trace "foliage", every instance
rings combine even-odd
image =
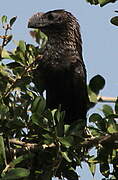
[[[99,3],[101,7],[109,3],[113,3],[117,1],[118,0],[88,0],[86,1],[93,5],[98,5]]]
[[[76,171],[76,167],[81,166],[83,161],[87,163],[92,174],[94,177],[96,164],[100,164],[100,171],[105,178],[116,179],[118,178],[118,128],[117,120],[118,116],[118,101],[116,101],[114,108],[108,105],[104,105],[101,110],[102,114],[94,113],[90,115],[89,120],[90,124],[87,128],[86,132],[83,136],[82,123],[77,122],[70,125],[65,125],[63,121],[65,112],[61,111],[61,107],[52,111],[50,109],[46,109],[45,97],[40,96],[40,92],[38,92],[35,86],[32,82],[32,73],[37,64],[37,62],[41,60],[42,56],[40,55],[43,47],[46,41],[46,37],[39,31],[31,32],[31,36],[35,37],[37,43],[39,43],[39,48],[31,44],[28,44],[22,40],[16,43],[17,45],[14,51],[7,51],[5,48],[11,41],[13,37],[10,33],[10,31],[17,17],[13,17],[9,22],[7,16],[1,16],[1,29],[3,29],[3,35],[0,36],[1,41],[0,50],[0,175],[0,180],[21,179],[25,180],[32,179],[50,180],[54,176],[61,178],[65,177],[69,180],[77,180],[79,176]],[[100,90],[105,86],[105,79],[99,75],[97,75],[90,80],[88,88],[91,104],[89,108],[94,106],[98,101],[98,97]],[[92,156],[89,152],[94,147],[96,148],[97,156]],[[111,165],[113,166],[113,171],[109,170]]]
[[[109,3],[114,3],[118,0],[85,0],[88,2],[93,5],[98,5],[98,4],[102,7]],[[111,18],[110,22],[114,25],[118,26],[118,16],[114,16],[116,17]],[[118,13],[118,11],[114,11],[117,13]]]

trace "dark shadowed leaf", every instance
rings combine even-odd
[[[109,176],[110,170],[109,165],[106,161],[105,163],[100,163],[100,171],[104,177],[105,176],[107,179]]]
[[[110,21],[112,24],[118,26],[118,16],[114,16],[116,17],[113,17]]]
[[[73,169],[68,169],[70,170],[65,171],[64,176],[69,180],[78,180],[78,178],[79,178],[77,174]]]
[[[117,100],[115,104],[115,113],[118,114],[118,97]]]
[[[93,123],[97,122],[102,121],[102,117],[98,114],[97,113],[93,113],[89,118],[89,122],[95,122]]]
[[[2,134],[0,134],[0,172],[5,168],[6,162],[6,158],[5,149],[4,142]]]
[[[103,131],[106,131],[106,120],[102,118],[99,114],[95,113],[94,113],[90,116],[89,120],[90,122],[94,122],[99,129]]]
[[[64,120],[65,112],[64,111],[60,112],[62,111],[58,109],[58,110],[55,111],[54,117],[56,124],[56,130],[57,136],[62,137],[64,134]]]
[[[7,173],[6,174],[2,179],[3,180],[15,180],[23,178],[29,176],[30,172],[28,169],[22,168],[15,168],[11,170]]]
[[[12,26],[16,20],[17,18],[17,16],[16,16],[10,19],[10,26]]]
[[[105,79],[100,75],[97,75],[93,77],[90,81],[89,86],[92,91],[96,93],[94,94],[99,94],[99,91],[104,88],[105,83]]]

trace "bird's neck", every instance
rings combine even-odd
[[[70,57],[74,52],[74,54],[78,52],[77,49],[77,47],[75,39],[72,33],[71,32],[71,36],[68,32],[67,34],[62,33],[58,34],[60,33],[56,34],[52,34],[52,35],[48,37],[48,40],[46,46],[46,50],[48,53],[49,54],[52,56],[57,57],[57,58],[61,56],[65,56],[65,54],[69,54],[68,55],[70,54]]]

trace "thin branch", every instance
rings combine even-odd
[[[110,103],[115,103],[117,101],[117,97],[108,97],[102,96],[98,96],[97,98],[98,102],[101,102],[105,103],[103,102],[107,103],[105,102]]]
[[[118,146],[118,133],[112,133],[114,134],[109,134],[104,136],[93,138],[88,139],[83,142],[82,141],[82,146],[89,149],[95,146],[98,146],[99,144],[104,145],[109,144],[113,144]]]
[[[87,149],[90,149],[94,147],[99,145],[100,144],[104,146],[104,145],[111,144],[117,147],[118,147],[118,133],[112,133],[114,134],[109,134],[104,136],[92,138],[88,138],[80,144],[79,143],[79,147],[83,147]],[[52,143],[49,145],[44,144],[42,145],[35,143],[28,143],[20,141],[16,139],[11,139],[8,141],[12,144],[22,146],[22,148],[19,148],[15,149],[16,154],[20,152],[23,153],[23,152],[27,152],[27,150],[35,151],[40,148],[47,149],[45,148],[54,147],[57,145],[53,143]]]

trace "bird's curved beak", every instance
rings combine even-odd
[[[42,15],[45,13],[39,12],[41,13],[37,13],[32,16],[29,20],[28,24],[28,28],[35,28],[33,29],[38,28],[39,28],[43,26],[43,20]]]

